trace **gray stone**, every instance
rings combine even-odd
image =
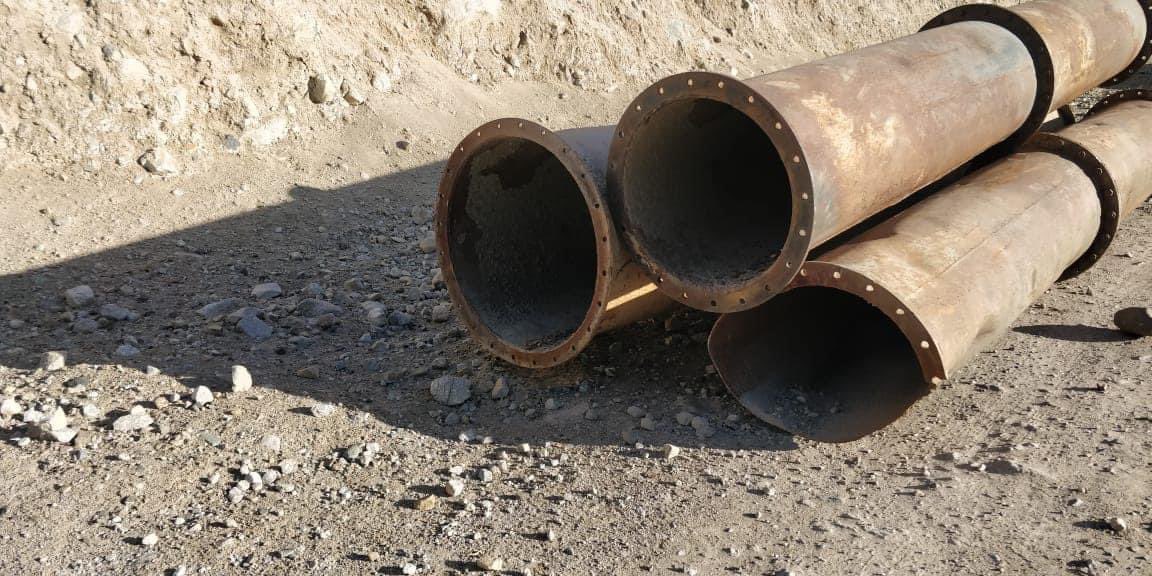
[[[1109,527],[1109,528],[1118,534],[1124,534],[1128,529],[1128,523],[1122,518],[1116,517],[1112,517],[1105,520]]]
[[[42,355],[39,364],[39,368],[48,372],[52,372],[62,370],[66,367],[66,357],[63,352],[51,351]]]
[[[433,322],[445,322],[451,319],[452,315],[452,305],[444,302],[433,307],[431,313]]]
[[[86,316],[76,319],[72,324],[72,330],[81,334],[87,334],[95,332],[99,329],[99,323],[95,320]]]
[[[464,378],[453,376],[441,376],[431,382],[430,387],[431,394],[436,401],[442,404],[450,406],[455,406],[465,403],[471,396],[471,384],[470,380]]]
[[[681,452],[680,448],[674,445],[670,444],[666,444],[662,450],[662,454],[664,458],[670,460],[675,458],[679,456]]]
[[[341,307],[323,300],[313,298],[309,298],[300,301],[297,305],[295,311],[299,315],[311,318],[322,316],[326,314],[341,314],[345,310]]]
[[[389,324],[401,327],[406,327],[412,324],[413,320],[413,316],[400,310],[396,310],[389,315]]]
[[[93,302],[95,298],[94,291],[88,285],[82,285],[66,290],[64,293],[65,302],[71,307],[78,308],[86,307]]]
[[[644,409],[638,406],[633,406],[627,407],[626,411],[628,415],[635,418],[639,418],[643,417],[646,413]]]
[[[272,327],[261,319],[254,315],[246,315],[237,322],[236,327],[250,338],[257,341],[262,341],[272,337],[274,331]]]
[[[1011,475],[1023,473],[1025,470],[1024,466],[1017,462],[1003,458],[991,461],[984,464],[984,471],[994,474],[1000,474]]]
[[[140,354],[140,350],[134,346],[129,344],[121,344],[115,351],[115,355],[120,357],[129,358],[137,356]]]
[[[330,416],[337,410],[335,405],[327,403],[318,403],[310,406],[310,412],[314,417],[323,418]]]
[[[275,282],[270,282],[257,285],[253,288],[251,293],[253,297],[260,299],[269,299],[276,298],[282,295],[283,291],[280,285]]]
[[[251,390],[253,386],[252,376],[246,367],[241,365],[232,366],[231,376],[232,392],[237,393],[245,392]]]
[[[243,307],[245,303],[241,300],[236,298],[230,298],[211,303],[202,307],[197,311],[199,315],[207,319],[211,319],[228,314]]]
[[[100,307],[99,314],[105,318],[116,321],[125,321],[138,319],[138,315],[128,309],[113,303],[109,303]]]

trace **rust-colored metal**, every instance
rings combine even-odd
[[[652,316],[673,305],[632,261],[616,234],[605,193],[604,174],[612,127],[552,131],[527,120],[511,118],[488,122],[465,137],[449,157],[440,184],[436,215],[436,233],[443,276],[460,318],[483,347],[506,361],[523,367],[542,368],[554,366],[575,357],[597,334]]]
[[[755,310],[721,316],[708,342],[716,368],[730,389],[751,412],[782,429],[817,440],[837,442],[857,439],[892,423],[938,382],[953,375],[973,354],[998,339],[1027,307],[1085,255],[1102,248],[1099,239],[1115,233],[1114,224],[1152,193],[1152,106],[1142,91],[1103,104],[1081,122],[1056,134],[1039,135],[1021,152],[981,170],[803,266],[787,291]]]
[[[952,171],[1014,133],[1029,119],[1038,88],[1029,50],[1011,31],[987,22],[962,22],[744,81],[718,74],[698,72],[676,75],[657,82],[637,97],[620,120],[610,156],[609,183],[626,240],[663,291],[685,304],[708,311],[729,312],[753,308],[781,291],[795,275],[811,249]]]
[[[987,4],[975,4],[960,6],[942,13],[927,24],[925,30],[966,21],[983,21],[999,25],[1013,32],[1026,44],[1034,59],[1039,91],[1030,120],[1007,144],[1012,145],[1020,143],[1035,131],[1044,115],[1057,110],[1081,94],[1101,84],[1114,84],[1128,77],[1146,62],[1152,50],[1149,34],[1149,20],[1152,16],[1150,0],[1035,0],[1008,8]]]

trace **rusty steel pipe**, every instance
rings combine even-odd
[[[605,196],[604,172],[612,127],[576,129],[554,132],[527,120],[511,118],[486,123],[466,136],[449,157],[440,183],[436,212],[436,236],[443,276],[458,314],[477,342],[496,356],[522,367],[549,368],[575,357],[599,333],[652,316],[672,305],[634,264],[616,234]]]
[[[1152,3],[1148,0],[1036,0],[1008,8],[986,4],[975,4],[956,7],[941,14],[927,24],[926,29],[947,25],[962,21],[984,21],[1003,26],[1019,36],[1032,51],[1043,94],[1034,113],[1043,115],[1056,110],[1081,94],[1099,85],[1114,85],[1133,75],[1152,56]]]
[[[1025,125],[1037,94],[1036,76],[1028,49],[1010,30],[984,22],[961,22],[744,81],[713,73],[685,73],[661,80],[640,94],[621,118],[609,159],[609,184],[626,240],[662,290],[684,304],[710,311],[729,312],[753,308],[781,291],[799,270],[809,250],[956,169]]]
[[[953,375],[973,354],[998,339],[1024,310],[1084,255],[1101,249],[1100,240],[1114,236],[1114,224],[1152,193],[1152,104],[1144,90],[1100,104],[1087,119],[1056,134],[1039,134],[1025,149],[968,177],[803,266],[787,291],[758,309],[721,316],[710,337],[709,349],[719,374],[745,407],[761,418],[785,430],[820,441],[840,442],[857,439],[893,422],[940,381]]]

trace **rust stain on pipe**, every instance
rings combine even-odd
[[[660,80],[637,97],[621,119],[609,158],[609,182],[626,240],[663,291],[682,302],[704,310],[728,312],[753,308],[781,291],[796,274],[810,249],[956,169],[991,146],[1015,133],[1029,118],[1037,93],[1036,76],[1028,49],[1011,31],[987,22],[962,22],[744,81],[712,73],[686,73]]]
[[[818,440],[837,442],[857,439],[892,423],[939,381],[950,377],[967,359],[999,338],[1028,306],[1092,249],[1104,232],[1109,191],[1119,219],[1152,194],[1148,141],[1152,136],[1152,105],[1143,93],[1103,104],[1084,121],[1057,134],[1039,136],[1021,153],[1012,155],[921,202],[806,265],[785,293],[754,310],[725,315],[716,324],[708,344],[714,363],[730,390],[757,416],[788,431]]]
[[[461,319],[479,343],[496,356],[522,367],[546,368],[568,361],[585,348],[595,335],[654,315],[672,305],[631,259],[617,235],[605,193],[604,173],[613,127],[577,129],[554,132],[528,120],[509,118],[487,123],[467,135],[449,156],[440,185],[436,213],[436,234],[444,280]]]

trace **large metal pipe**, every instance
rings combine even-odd
[[[478,342],[496,356],[519,366],[537,368],[553,367],[578,355],[596,334],[652,316],[672,304],[631,260],[617,236],[605,195],[604,174],[612,127],[577,129],[554,132],[527,120],[511,118],[486,123],[466,136],[449,157],[440,183],[436,214],[436,235],[443,277],[459,316]]]
[[[662,290],[677,300],[703,310],[730,312],[751,309],[781,291],[796,274],[810,250],[946,175],[1001,141],[1018,142],[1034,132],[1057,100],[1054,73],[1043,74],[1032,56],[1047,47],[1038,33],[1029,37],[999,24],[973,20],[938,26],[911,36],[744,81],[702,71],[673,76],[657,82],[638,96],[620,120],[609,158],[609,182],[625,239]],[[1113,44],[1139,48],[1145,33],[1090,17],[1069,30],[1077,34],[1085,27],[1092,31],[1084,50],[1119,53]],[[1061,98],[1084,78],[1110,78],[1130,64],[1111,57],[1068,59],[1062,70]],[[1077,5],[1127,3],[1139,6],[1136,0],[1077,0]]]
[[[757,416],[785,430],[817,440],[838,442],[856,439],[890,424],[941,380],[950,377],[968,358],[1000,337],[1023,311],[1065,272],[1115,234],[1115,223],[1152,194],[1152,106],[1143,90],[1102,104],[1084,122],[1030,141],[1028,151],[1012,155],[930,197],[802,267],[787,291],[757,309],[720,317],[708,343],[717,370],[736,397]]]

